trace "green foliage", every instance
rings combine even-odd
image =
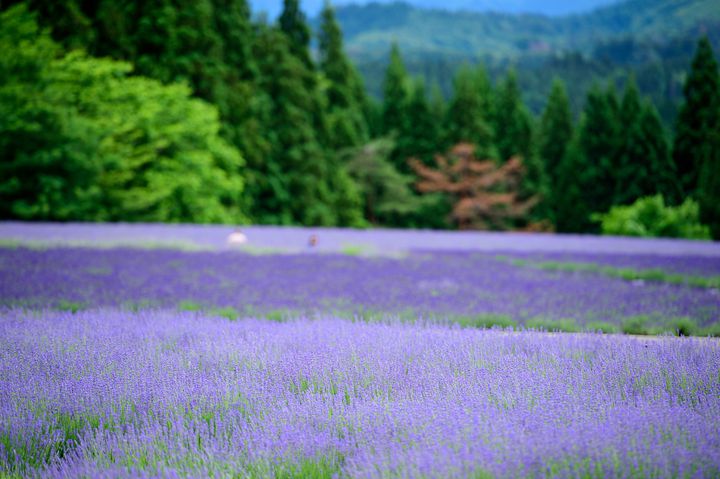
[[[339,222],[339,214],[355,217],[360,208],[357,192],[348,186],[348,178],[341,167],[333,164],[332,156],[322,147],[318,130],[314,128],[320,92],[316,89],[307,90],[313,74],[301,61],[291,54],[288,37],[273,29],[264,26],[257,34],[254,53],[259,62],[260,74],[260,88],[266,93],[270,108],[266,126],[272,148],[262,164],[257,165],[257,192],[255,216],[261,223],[282,224],[333,225]]]
[[[672,318],[666,325],[673,334],[677,336],[696,336],[700,329],[697,323],[693,318],[687,317]]]
[[[585,331],[596,332],[601,332],[605,334],[612,334],[618,332],[618,328],[615,324],[604,322],[588,322],[584,327]]]
[[[533,156],[533,147],[532,143],[533,137],[532,118],[522,102],[516,71],[510,70],[503,82],[499,85],[494,100],[492,120],[495,133],[495,141],[501,161],[505,161],[513,156],[520,156],[526,161]]]
[[[493,128],[490,123],[492,111],[492,105],[491,101],[492,93],[491,85],[486,72],[482,67],[475,68],[465,65],[458,70],[453,82],[453,95],[449,102],[445,124],[446,131],[444,145],[448,147],[461,142],[469,142],[476,146],[476,154],[480,159],[497,158]]]
[[[342,33],[334,16],[334,10],[328,2],[323,9],[318,42],[319,63],[320,69],[327,83],[325,91],[329,116],[330,145],[336,149],[349,146],[355,146],[363,142],[367,141],[369,133],[363,108],[366,101],[364,90],[359,76],[343,51]]]
[[[190,90],[182,85],[165,85],[142,77],[129,77],[130,65],[106,59],[94,59],[76,51],[55,60],[42,50],[57,51],[47,35],[37,30],[30,15],[20,7],[3,13],[0,44],[10,61],[0,66],[3,70],[0,98],[3,122],[0,126],[0,150],[3,158],[0,196],[3,200],[3,216],[27,219],[222,222],[239,222],[244,220],[242,208],[242,157],[220,138],[217,110],[205,103],[190,98]],[[24,71],[17,69],[16,64],[26,65]]]
[[[624,334],[641,335],[650,335],[650,330],[648,324],[650,320],[647,316],[634,316],[626,318],[622,321],[621,329]]]
[[[603,234],[630,236],[661,237],[671,237],[693,239],[706,239],[710,237],[708,228],[699,223],[699,210],[697,202],[691,199],[687,199],[678,207],[666,206],[662,196],[657,196],[641,198],[631,205],[627,206],[615,206],[608,213],[594,216],[600,222]]]
[[[408,100],[405,120],[396,138],[396,147],[392,156],[398,160],[394,163],[403,167],[400,171],[406,174],[409,170],[407,160],[412,157],[427,163],[441,148],[440,136],[441,132],[442,116],[436,116],[428,101],[425,86],[422,80],[411,81],[410,95]]]
[[[478,314],[480,315],[454,317],[452,321],[463,327],[480,328],[491,328],[495,327],[506,328],[517,328],[517,322],[509,316],[500,314]]]
[[[703,37],[698,44],[689,74],[684,86],[684,102],[677,117],[675,141],[673,148],[673,157],[685,196],[697,194],[699,172],[704,169],[706,164],[718,161],[712,157],[719,146],[717,133],[720,128],[720,81],[717,62],[714,56],[708,37]]]
[[[529,318],[525,323],[525,327],[529,329],[534,329],[555,332],[553,331],[568,332],[576,332],[580,331],[580,327],[577,324],[574,319],[570,318],[553,319],[541,317]]]
[[[573,135],[573,121],[564,82],[557,77],[553,82],[553,86],[548,98],[546,106],[541,119],[540,126],[539,154],[543,161],[548,177],[554,182],[557,178],[559,165],[563,158]]]
[[[412,179],[398,172],[389,160],[391,154],[395,147],[393,141],[386,138],[381,138],[360,147],[344,151],[342,155],[342,161],[350,175],[358,186],[363,203],[364,217],[373,224],[382,224],[386,225],[396,223],[417,209],[419,200],[413,195],[410,186]]]
[[[393,44],[390,53],[390,61],[386,71],[383,87],[382,127],[384,132],[388,134],[394,132],[398,132],[402,130],[407,121],[407,106],[409,99],[410,92],[409,87],[409,79],[397,44]]]
[[[289,38],[289,49],[292,55],[299,59],[307,68],[312,68],[312,63],[309,52],[309,48],[311,32],[304,15],[300,8],[300,4],[299,0],[284,0],[282,13],[278,19],[279,28]]]

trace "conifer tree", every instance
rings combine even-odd
[[[495,141],[501,161],[505,161],[512,156],[519,155],[525,159],[532,157],[533,140],[532,119],[529,113],[523,104],[517,80],[517,76],[514,70],[510,70],[505,80],[498,88],[492,115],[495,134]]]
[[[444,147],[466,141],[476,146],[476,155],[480,158],[497,158],[497,152],[494,143],[493,131],[490,124],[491,104],[490,100],[491,92],[491,84],[485,71],[482,67],[472,68],[466,65],[458,69],[453,84],[453,95],[449,102],[445,124],[446,135]]]
[[[389,65],[386,70],[383,85],[382,128],[385,134],[397,133],[403,129],[407,118],[407,107],[409,99],[409,79],[397,44],[393,44],[391,48]]]
[[[578,151],[574,152],[574,168],[583,168],[586,178],[582,187],[591,213],[607,211],[612,204],[615,190],[615,183],[613,171],[614,159],[617,149],[619,124],[618,123],[618,103],[613,88],[603,91],[595,85],[588,93],[578,134]],[[566,168],[565,174],[578,174]]]
[[[672,160],[669,140],[658,111],[650,100],[645,100],[640,118],[642,141],[645,151],[644,156],[647,160],[649,172],[645,182],[640,185],[642,196],[650,196],[657,193],[661,194],[664,198],[672,199],[681,196],[681,191],[674,164]]]
[[[677,118],[673,151],[673,158],[682,186],[684,196],[697,194],[699,173],[706,168],[705,163],[714,161],[712,155],[714,144],[713,136],[720,128],[720,80],[718,72],[718,64],[714,56],[709,39],[705,36],[699,41],[688,77],[684,87],[684,102]],[[681,200],[676,198],[676,203]]]
[[[709,152],[703,164],[703,168],[700,175],[699,188],[699,194],[700,220],[709,227],[712,238],[716,241],[720,241],[720,130],[716,130],[711,134]]]
[[[366,122],[364,109],[365,105],[364,89],[357,73],[343,51],[342,33],[335,17],[334,10],[327,2],[321,13],[321,21],[318,46],[319,58],[319,67],[327,82],[326,90],[327,106],[330,117],[331,146],[336,149],[360,144],[368,139],[368,128]]]
[[[650,163],[655,161],[647,156],[648,152],[645,147],[642,127],[641,123],[642,107],[639,90],[633,77],[631,77],[626,85],[618,113],[618,126],[617,147],[611,163],[611,170],[614,186],[613,205],[631,204],[645,193],[652,194],[645,191],[650,178]]]
[[[300,8],[299,0],[284,0],[282,13],[278,19],[278,23],[281,30],[289,37],[290,52],[304,63],[306,67],[313,69],[312,61],[309,52],[311,33],[304,14]]]
[[[254,53],[259,62],[261,76],[260,85],[271,105],[266,132],[270,132],[272,148],[256,179],[261,182],[259,196],[256,200],[256,214],[261,222],[279,224],[333,225],[339,222],[353,222],[356,215],[347,209],[352,205],[357,212],[361,207],[357,192],[349,186],[349,179],[320,143],[312,119],[319,91],[306,89],[306,76],[311,74],[301,60],[291,53],[288,37],[274,28],[262,27],[258,34]],[[341,204],[343,218],[338,215]]]
[[[557,168],[557,179],[553,186],[553,194],[551,198],[556,230],[565,233],[583,233],[592,231],[596,228],[591,221],[591,214],[596,210],[585,190],[595,182],[596,170],[589,166],[580,141],[580,134],[578,130],[567,147],[564,156]],[[581,128],[585,120],[581,118]]]
[[[557,178],[557,169],[573,136],[573,125],[569,102],[564,83],[556,78],[553,83],[546,107],[543,113],[540,125],[539,154],[543,161],[546,172],[551,182],[555,182]]]
[[[407,162],[409,158],[414,157],[426,162],[432,160],[433,156],[439,149],[439,125],[443,118],[434,118],[428,102],[424,81],[420,79],[416,79],[411,83],[412,89],[407,107],[407,119],[398,135],[396,142],[396,147],[393,153],[402,172],[410,172],[410,167]]]

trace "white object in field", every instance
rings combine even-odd
[[[241,245],[247,243],[247,237],[241,231],[237,230],[230,234],[227,239],[227,244],[232,245]]]

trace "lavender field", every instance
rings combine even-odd
[[[720,293],[714,282],[720,273],[720,249],[717,244],[611,238],[292,229],[272,236],[267,228],[248,229],[249,246],[234,251],[222,241],[229,229],[206,227],[35,225],[0,223],[0,411],[0,477],[135,477],[346,478],[684,477],[720,476],[720,339]],[[316,248],[306,245],[310,233],[320,237]]]

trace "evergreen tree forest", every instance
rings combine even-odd
[[[274,24],[252,14],[246,0],[97,0],[3,2],[0,13],[0,195],[1,219],[64,221],[138,221],[364,227],[458,228],[489,224],[466,216],[457,222],[460,176],[436,184],[449,187],[419,188],[422,179],[444,172],[483,174],[511,168],[522,179],[510,182],[490,181],[482,187],[486,198],[511,197],[528,207],[488,227],[596,234],[602,228],[596,215],[658,195],[671,207],[691,198],[698,203],[700,220],[720,239],[720,80],[717,61],[707,38],[701,38],[685,81],[684,98],[673,131],[666,129],[655,105],[642,95],[632,77],[619,92],[614,83],[596,84],[587,94],[580,116],[573,116],[564,81],[556,79],[547,95],[544,112],[536,118],[524,103],[515,71],[494,84],[482,65],[466,65],[457,71],[447,99],[439,86],[408,75],[400,45],[393,44],[382,82],[383,98],[378,102],[369,96],[358,71],[345,52],[342,33],[331,5],[327,2],[314,35],[298,0],[284,0],[282,13]],[[482,166],[453,169],[454,152],[460,144],[475,148],[471,155]],[[487,215],[504,204],[478,206]]]

